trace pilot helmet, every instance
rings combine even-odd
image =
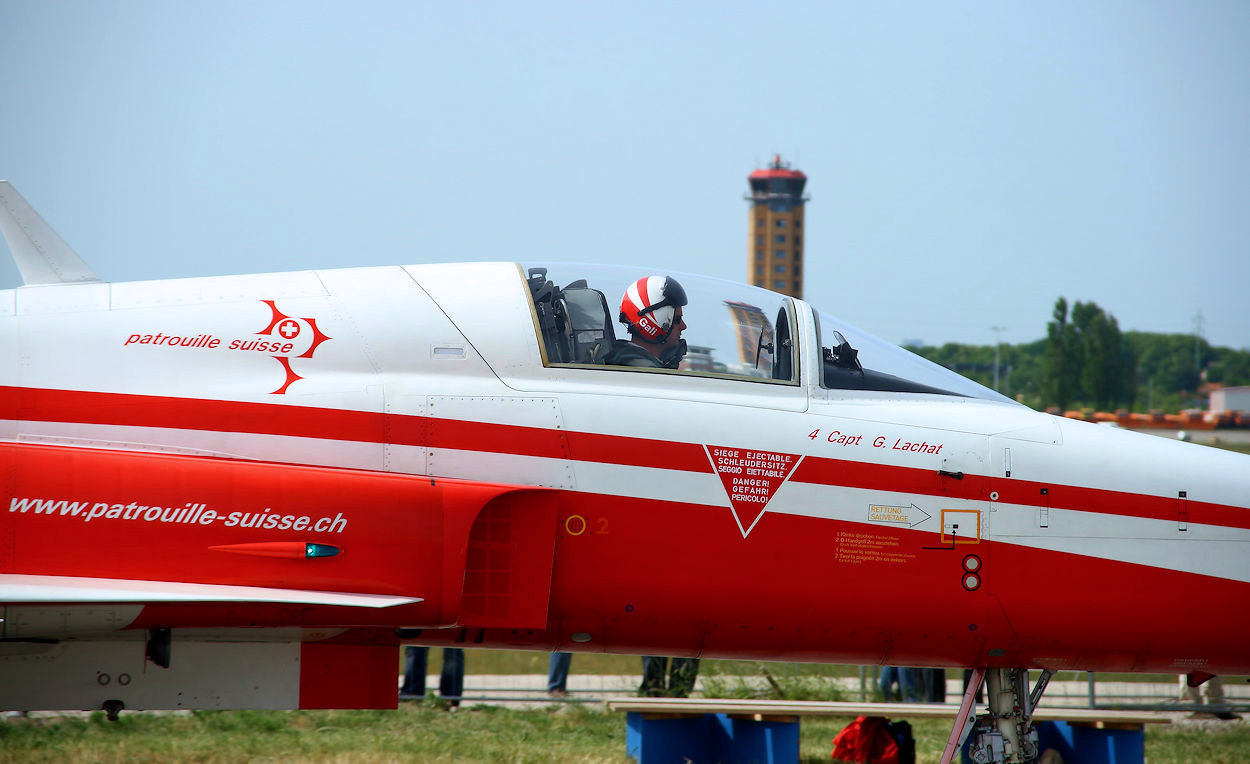
[[[647,276],[636,281],[627,288],[622,299],[619,320],[626,325],[632,335],[651,343],[660,344],[667,340],[672,331],[677,308],[687,305],[686,292],[674,278],[659,276]]]

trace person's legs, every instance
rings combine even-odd
[[[443,664],[440,679],[440,695],[451,702],[453,707],[458,706],[463,693],[464,677],[464,650],[460,648],[444,648],[443,655]]]
[[[892,702],[894,697],[893,692],[893,686],[898,679],[898,671],[897,667],[891,666],[882,666],[879,681],[879,688],[883,696],[884,702]]]
[[[548,693],[566,693],[567,680],[571,662],[572,653],[560,652],[552,652],[550,656],[547,689]]]
[[[946,670],[940,669],[922,669],[924,691],[923,696],[926,703],[944,703],[946,696]]]
[[[405,646],[404,675],[403,683],[399,692],[403,695],[422,697],[425,691],[428,652],[429,647]]]
[[[912,668],[899,668],[898,675],[900,693],[903,702],[914,703],[922,702],[922,697],[920,669]]]
[[[1179,677],[1179,696],[1178,700],[1183,703],[1201,704],[1202,701],[1199,688],[1189,687],[1186,674],[1181,674]]]
[[[697,677],[699,659],[672,658],[671,663],[669,687],[670,695],[674,697],[688,697],[693,690]]]
[[[1223,706],[1227,703],[1225,696],[1223,682],[1221,677],[1216,676],[1208,680],[1204,685],[1204,694],[1208,705]],[[1226,710],[1222,710],[1215,713],[1217,718],[1223,720],[1236,720],[1242,718],[1240,714]]]
[[[650,697],[661,697],[665,695],[665,676],[667,672],[668,659],[664,657],[652,656],[642,656],[642,684],[640,688],[640,695]]]
[[[1203,690],[1207,704],[1222,704],[1226,703],[1223,682],[1221,677],[1216,676],[1211,678],[1203,684]]]

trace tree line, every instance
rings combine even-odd
[[[1043,339],[1028,343],[997,346],[999,391],[1038,410],[1048,408],[1146,411],[1159,410],[1172,414],[1185,408],[1204,408],[1207,400],[1197,392],[1205,381],[1229,386],[1250,385],[1250,351],[1213,346],[1198,335],[1121,331],[1116,318],[1091,301],[1070,304],[1061,296],[1056,302]],[[907,349],[989,387],[994,386],[996,346],[949,343],[939,346],[911,346]]]

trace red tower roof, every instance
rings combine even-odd
[[[765,179],[806,179],[805,174],[800,171],[790,169],[788,163],[783,163],[780,159],[780,155],[775,155],[773,160],[768,169],[759,169],[754,171],[748,176],[748,180]]]

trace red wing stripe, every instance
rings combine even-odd
[[[247,433],[469,450],[702,472],[710,472],[701,445],[499,424],[311,407],[92,392],[6,387],[0,386],[0,418],[29,421],[60,422]]]
[[[702,444],[698,444],[581,432],[568,432],[567,436],[576,459],[585,461],[707,473],[712,471]]]
[[[108,393],[0,386],[0,419],[249,433],[468,450],[708,473],[712,471],[702,446],[697,444],[580,432],[325,408]],[[955,480],[938,478],[936,471],[808,456],[796,468],[789,481],[975,500],[988,500],[985,478]],[[1091,488],[1031,483],[1014,480],[991,480],[1001,503],[1038,506],[1041,487],[1049,488],[1049,507],[1159,520],[1178,519],[1178,499]],[[1250,529],[1250,510],[1189,500],[1186,507],[1190,523]]]
[[[973,476],[961,481],[940,478],[934,470],[916,469],[807,456],[796,470],[790,481],[926,495],[988,501],[989,488],[983,488],[988,482],[999,495],[996,503],[1038,506],[1174,522],[1178,520],[1178,498],[1152,496],[1110,490],[1029,482],[1010,479],[994,480]],[[1189,501],[1186,508],[1189,522],[1250,530],[1250,510],[1217,504]],[[1048,488],[1048,502],[1041,500],[1041,488]]]
[[[28,421],[65,422],[122,426],[155,427],[223,432],[269,434],[366,442],[384,442],[383,416],[376,413],[294,406],[93,392],[6,387],[0,387],[0,417]]]
[[[536,456],[563,459],[571,458],[563,431],[559,430],[426,417],[423,422],[428,429],[428,445],[432,448],[443,448]],[[401,416],[402,424],[416,424],[419,417]]]
[[[936,469],[930,470],[807,456],[791,476],[791,481],[926,495],[946,496],[970,500],[986,500],[980,479],[958,480],[939,478]]]
[[[1040,499],[1042,488],[1048,489],[1049,507],[1067,508],[1174,522],[1179,521],[1180,497],[1160,497],[1124,492],[1012,480],[1005,482],[999,490],[1000,502],[1038,506],[1044,503]],[[1250,529],[1250,509],[1193,501],[1186,501],[1187,522],[1236,528]]]

